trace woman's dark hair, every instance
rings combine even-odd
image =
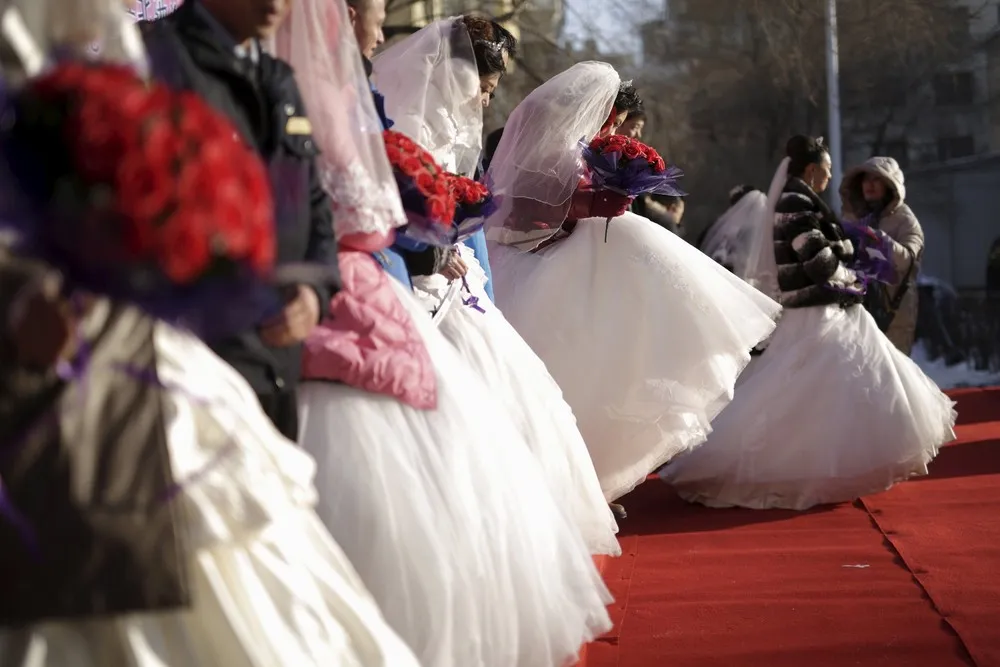
[[[739,184],[729,191],[729,200],[730,206],[734,206],[737,203],[746,195],[757,190],[758,189],[753,186],[745,184]]]
[[[517,50],[517,40],[511,33],[496,21],[476,16],[464,15],[461,20],[471,40],[478,70],[480,76],[506,72],[504,53],[505,51],[508,59],[515,57]]]
[[[487,171],[500,142],[504,128],[502,127],[487,135],[484,142],[482,165],[483,172]]]
[[[788,170],[789,176],[801,177],[808,165],[819,163],[829,151],[822,138],[818,138],[801,135],[797,135],[788,140],[786,147],[786,156],[790,158]]]
[[[643,106],[641,102],[640,102],[639,106],[635,109],[628,112],[627,120],[641,120],[645,121],[647,118],[646,113]]]
[[[620,84],[614,104],[615,111],[619,114],[625,112],[630,115],[634,112],[641,111],[643,103],[631,81],[625,81]]]

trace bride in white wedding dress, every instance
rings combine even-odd
[[[780,508],[802,510],[818,504],[849,501],[866,494],[881,491],[911,476],[924,474],[940,446],[954,438],[955,414],[952,401],[904,354],[896,349],[861,303],[865,287],[853,269],[854,249],[833,212],[819,196],[829,181],[830,158],[821,140],[800,136],[788,141],[787,156],[774,176],[763,211],[749,238],[745,276],[751,283],[780,299],[785,308],[782,320],[764,352],[742,378],[735,397],[717,419],[707,443],[664,467],[661,475],[684,499],[714,507]]]
[[[581,531],[590,553],[620,555],[615,520],[604,498],[590,456],[571,409],[544,364],[520,336],[486,294],[487,276],[471,250],[461,243],[456,248],[468,268],[460,290],[452,290],[450,281],[441,275],[414,278],[414,290],[429,309],[444,308],[438,319],[441,333],[449,340],[508,410],[540,464],[552,492]],[[483,125],[483,101],[504,71],[507,55],[498,26],[485,19],[457,17],[434,22],[410,37],[391,46],[374,59],[374,80],[386,90],[386,113],[395,123],[393,129],[404,133],[428,149],[444,169],[470,177],[477,165]],[[469,23],[478,35],[470,41]]]
[[[705,441],[713,418],[731,398],[737,377],[749,360],[749,350],[773,331],[780,307],[676,236],[646,219],[628,212],[613,219],[608,227],[604,218],[579,219],[568,238],[552,242],[568,217],[583,174],[579,143],[616,126],[610,121],[621,116],[614,107],[621,83],[615,69],[604,63],[585,61],[537,87],[510,115],[486,179],[503,199],[499,211],[486,222],[498,305],[510,322],[544,362],[575,412],[607,500],[623,496],[663,463]]]
[[[428,313],[405,286],[385,273],[368,252],[357,251],[358,236],[390,238],[398,223],[389,212],[403,209],[382,138],[382,130],[343,0],[296,0],[273,48],[295,69],[321,153],[317,167],[335,208],[335,231],[345,289],[330,304],[337,316],[320,323],[318,336],[307,341],[304,369],[310,379],[299,387],[300,443],[318,462],[319,515],[353,563],[393,629],[406,641],[424,667],[560,667],[573,660],[581,645],[611,627],[605,604],[611,600],[578,529],[560,508],[521,433],[505,409],[436,328]],[[322,358],[333,358],[343,351],[362,373],[333,376],[311,372]],[[429,379],[420,404],[389,390]],[[393,378],[377,391],[363,381],[363,375]]]

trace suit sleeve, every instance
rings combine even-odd
[[[340,290],[341,283],[337,257],[337,246],[333,229],[333,217],[330,200],[320,183],[315,159],[311,159],[309,169],[310,219],[310,235],[305,260],[329,267],[330,275],[322,281],[314,281],[309,285],[318,295],[320,306],[320,320],[328,315],[330,298]]]
[[[402,235],[397,235],[393,248],[402,258],[411,277],[433,275],[443,270],[452,252],[452,248],[440,248],[412,240]]]

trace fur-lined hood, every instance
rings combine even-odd
[[[882,217],[891,215],[901,206],[905,203],[906,192],[904,175],[896,160],[890,157],[872,157],[861,165],[854,167],[847,171],[842,180],[839,192],[841,197],[843,213],[849,217],[860,218],[864,216],[867,208],[862,191],[862,182],[865,175],[870,174],[881,177],[887,184],[892,194],[892,199],[882,212]]]

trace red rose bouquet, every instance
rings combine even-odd
[[[253,152],[240,141],[233,127],[198,97],[145,83],[127,68],[69,62],[28,84],[6,100],[4,114],[8,121],[0,131],[4,173],[4,223],[19,238],[20,252],[45,260],[63,273],[68,287],[133,302],[155,316],[176,321],[204,333],[202,325],[213,324],[221,334],[218,302],[225,302],[226,326],[239,327],[232,317],[239,311],[251,319],[273,291],[257,289],[272,272],[275,250],[273,208],[266,171]]]
[[[589,170],[591,183],[594,189],[607,189],[633,198],[642,194],[658,194],[680,196],[686,194],[677,187],[677,182],[684,174],[676,167],[667,165],[661,156],[651,147],[637,140],[618,135],[594,138],[589,144],[581,142],[583,151],[582,157]]]
[[[685,194],[676,185],[683,172],[675,166],[668,167],[665,161],[653,148],[634,139],[619,135],[594,138],[589,144],[581,141],[583,161],[588,168],[591,187],[595,190],[609,190],[632,199],[643,194],[659,194],[681,196]],[[607,220],[609,226],[612,218]]]
[[[446,246],[452,243],[456,204],[455,195],[452,189],[450,176],[439,167],[431,155],[406,136],[392,130],[385,130],[383,134],[388,158],[392,167],[409,223],[399,233],[417,242],[438,246]]]
[[[457,243],[471,236],[482,228],[487,217],[497,210],[499,203],[486,185],[469,178],[453,174],[448,174],[451,190],[456,202],[457,207],[454,220],[452,242]]]

